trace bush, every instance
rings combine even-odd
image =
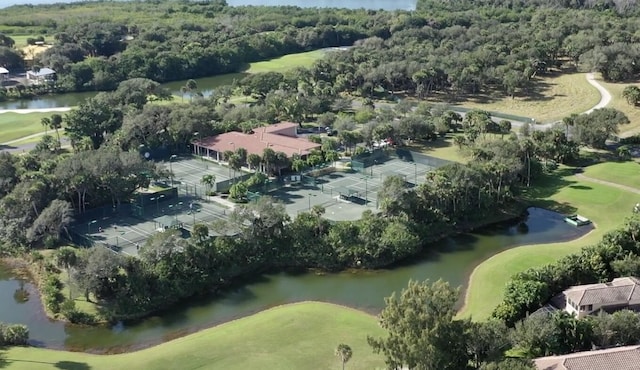
[[[77,310],[75,306],[75,301],[66,298],[60,307],[60,311],[65,318],[70,322],[76,324],[90,325],[95,324],[96,320],[95,316],[88,313]]]
[[[2,338],[0,341],[0,343],[4,343],[6,345],[26,345],[28,341],[29,337],[29,331],[26,325],[16,324],[14,325],[2,326]]]
[[[61,292],[62,284],[60,280],[56,276],[50,275],[45,279],[42,291],[44,298],[44,303],[47,309],[52,312],[56,314],[60,312],[60,304],[64,298]]]
[[[47,249],[55,249],[59,244],[59,238],[50,235],[45,238],[43,244],[44,242],[44,247]]]

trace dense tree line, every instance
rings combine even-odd
[[[570,61],[584,69],[600,71],[605,79],[615,81],[631,79],[640,72],[634,62],[640,54],[638,35],[640,22],[625,11],[619,13],[603,11],[610,7],[637,9],[618,2],[549,3],[539,7],[529,3],[498,2],[428,1],[413,12],[394,12],[334,9],[303,9],[295,7],[228,7],[222,2],[192,3],[163,1],[151,3],[110,3],[106,6],[114,15],[107,21],[94,9],[81,4],[67,5],[86,17],[57,22],[53,17],[58,8],[51,6],[39,17],[28,16],[22,7],[15,7],[0,19],[5,26],[41,27],[57,38],[54,46],[38,56],[36,65],[52,67],[59,72],[58,88],[71,90],[114,89],[120,81],[132,78],[147,78],[160,82],[186,79],[240,71],[247,63],[291,53],[341,45],[356,45],[348,51],[328,57],[314,66],[313,75],[336,90],[369,96],[387,92],[407,92],[422,97],[442,92],[456,96],[500,91],[506,95],[536,96],[544,87],[537,83],[538,77]],[[6,47],[6,59],[0,54],[0,65],[10,62],[11,47]]]
[[[517,274],[507,283],[504,301],[494,310],[493,316],[502,320],[509,325],[512,325],[545,304],[554,296],[571,286],[611,281],[614,277],[629,276],[638,276],[640,272],[640,246],[639,242],[640,224],[638,216],[634,214],[623,227],[606,233],[598,244],[585,248],[581,252],[563,257],[556,262],[539,268],[534,268]]]

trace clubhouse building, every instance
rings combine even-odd
[[[322,145],[311,142],[307,138],[299,137],[297,133],[298,124],[289,122],[281,122],[276,124],[254,129],[252,133],[247,134],[240,132],[229,132],[197,140],[193,144],[193,148],[194,154],[219,162],[223,161],[225,151],[235,151],[240,148],[245,148],[248,154],[256,154],[262,156],[265,148],[269,148],[276,152],[284,152],[289,158],[295,154],[299,155],[303,160],[315,149],[320,149]]]

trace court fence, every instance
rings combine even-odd
[[[439,168],[453,163],[453,162],[439,158],[434,157],[420,153],[407,150],[408,149],[397,148],[391,156],[404,161],[417,163],[435,168]]]

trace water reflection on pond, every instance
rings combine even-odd
[[[478,232],[450,237],[436,244],[438,253],[411,259],[386,270],[349,272],[330,274],[298,273],[286,272],[258,276],[218,296],[197,300],[158,315],[133,323],[123,323],[110,327],[82,327],[53,322],[44,318],[37,294],[30,283],[23,284],[0,269],[0,321],[28,324],[35,344],[86,351],[122,351],[157,343],[222,322],[241,317],[278,305],[303,300],[317,300],[337,303],[376,313],[384,306],[383,298],[405,287],[409,279],[423,280],[428,278],[434,280],[441,278],[457,286],[466,284],[469,274],[478,263],[500,251],[520,245],[572,240],[588,232],[590,227],[577,228],[564,223],[562,215],[541,209],[531,208],[528,217],[524,222],[514,222],[493,226]],[[13,296],[24,297],[22,293],[15,295],[21,286],[28,293],[26,302],[17,303]]]

